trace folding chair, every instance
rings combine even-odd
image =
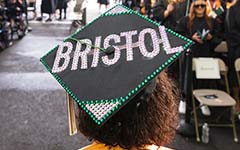
[[[209,126],[222,127],[232,127],[233,129],[234,141],[237,142],[238,142],[238,140],[235,123],[235,109],[234,109],[236,104],[235,100],[229,95],[230,92],[228,83],[227,72],[227,68],[225,64],[222,60],[217,58],[212,58],[218,61],[219,69],[220,73],[222,76],[225,82],[226,92],[220,90],[214,89],[199,89],[193,90],[193,111],[195,127],[196,135],[196,139],[199,143],[200,141],[200,139],[198,127],[202,125],[200,124],[198,124],[197,109],[201,107],[196,107],[195,100],[199,101],[200,104],[205,105],[209,107],[230,107],[232,111],[231,112],[231,124],[209,124]],[[193,58],[193,71],[196,71],[196,63],[195,63],[198,58]],[[207,96],[211,96],[212,95],[216,96],[213,99],[209,100]]]

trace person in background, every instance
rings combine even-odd
[[[124,5],[129,8],[135,10],[136,6],[139,4],[140,6],[140,1],[138,0],[123,0],[122,4],[123,2],[123,6]],[[137,1],[138,1],[138,2],[137,3]]]
[[[207,5],[206,9],[208,16],[215,20],[215,21],[218,25],[219,26],[219,30],[218,34],[215,35],[218,36],[218,40],[212,42],[212,49],[216,48],[218,44],[220,44],[222,40],[225,40],[225,31],[224,22],[226,14],[226,2],[222,0],[207,0]]]
[[[80,132],[84,134],[87,138],[93,139],[94,143],[79,150],[169,150],[171,149],[162,146],[166,145],[173,139],[178,122],[177,105],[177,93],[174,85],[168,77],[164,70],[151,84],[144,89],[137,95],[126,105],[119,111],[110,118],[107,122],[100,126],[93,122],[91,118],[79,106],[79,113],[78,117],[79,127]],[[153,93],[146,92],[151,90]]]
[[[207,0],[207,12],[208,16],[214,19],[217,19],[215,20],[219,23],[223,23],[225,18],[226,12],[226,2],[222,0]]]
[[[224,22],[225,17],[226,13],[226,2],[221,0],[207,0],[207,12],[208,16],[212,18],[217,20],[218,23],[220,23]]]
[[[59,8],[59,14],[60,12],[58,20],[61,20],[62,18],[62,10],[64,10],[64,15],[63,19],[66,19],[67,7],[67,3],[70,1],[68,0],[58,0],[57,7],[58,10]]]
[[[158,22],[159,22],[166,27],[171,29],[174,30],[175,30],[175,28],[180,19],[185,16],[188,5],[187,7],[187,1],[185,0],[161,0],[156,3],[153,9],[153,19]]]
[[[148,15],[146,16],[150,18],[151,14],[152,3],[151,0],[144,0],[145,14]]]
[[[0,1],[0,31],[1,29],[0,36],[0,51],[6,48],[7,47],[11,46],[13,44],[12,39],[11,37],[10,39],[11,33],[11,25],[9,23],[8,16],[8,12],[6,8],[6,7],[8,4],[7,5],[6,1]]]
[[[22,0],[10,0],[7,6],[8,12],[8,18],[10,22],[11,27],[13,28],[15,24],[16,19],[17,21],[17,16],[18,16],[23,13],[24,13],[24,9]]]
[[[41,17],[39,17],[38,16],[37,21],[42,21],[43,17],[43,13],[47,13],[49,16],[47,20],[45,21],[49,22],[47,21],[52,21],[52,16],[55,12],[57,4],[57,0],[42,0],[41,7]]]
[[[153,17],[152,19],[158,22],[166,27],[170,29],[175,30],[175,29],[181,18],[183,18],[186,14],[188,9],[188,5],[186,0],[159,0],[161,1],[156,1],[155,5],[153,8]],[[175,76],[172,78],[174,78],[178,79],[178,75],[177,72],[179,72],[179,65],[177,60],[176,62],[169,67],[169,71],[168,71],[171,76]]]
[[[117,4],[121,4],[122,2],[122,0],[114,0],[114,3]]]
[[[99,0],[97,1],[99,4],[99,11],[101,14],[101,6],[104,5],[105,5],[105,9],[106,11],[109,4],[109,0]]]
[[[4,8],[5,7],[3,3],[1,1],[0,3],[0,30],[3,32],[0,32],[0,51],[4,49],[6,47],[4,43],[5,39],[6,41],[5,37],[4,26],[4,22],[6,19],[7,18],[6,15]]]
[[[28,4],[27,0],[20,0],[23,2],[21,2],[23,6],[25,15],[25,20],[27,24],[27,31],[30,31],[28,32],[32,31],[32,29],[29,25],[28,16]]]
[[[214,39],[218,40],[216,34],[218,34],[219,30],[219,26],[216,22],[216,21],[209,17],[206,10],[206,1],[204,0],[197,0],[192,2],[188,16],[182,18],[176,28],[176,32],[177,32],[187,37],[195,42],[195,43],[191,48],[192,57],[213,57],[215,56],[215,52],[212,48],[212,43]],[[205,88],[211,86],[216,86],[216,81],[212,81],[206,80],[204,81],[194,80],[193,83],[194,88]],[[200,108],[205,115],[210,115],[210,110],[205,106]],[[182,66],[183,70],[182,73],[184,73],[185,67],[186,66]]]
[[[168,28],[175,30],[175,29],[181,18],[182,18],[187,15],[188,7],[189,7],[188,0],[157,0],[153,9],[152,19],[158,22]],[[178,61],[176,61],[168,67],[168,71],[167,72],[170,77],[180,86],[178,87],[182,87],[183,84],[182,73],[179,73],[183,71],[180,66],[180,65],[183,61],[181,56]],[[185,113],[186,110],[185,103],[183,100],[183,98],[180,98],[180,102],[179,109],[180,113]]]
[[[33,10],[32,11],[34,16],[32,17],[35,18],[37,17],[36,8],[36,0],[27,0],[28,6],[29,7],[33,8]]]
[[[238,99],[239,93],[239,88],[237,84],[237,79],[235,70],[234,65],[235,60],[240,57],[240,0],[234,0],[232,4],[233,4],[230,8],[227,13],[226,18],[225,24],[227,33],[226,35],[226,39],[228,47],[228,54],[229,78],[230,83],[229,81],[230,86],[231,94],[234,98]]]
[[[220,30],[218,25],[215,20],[211,19],[213,18],[208,17],[206,10],[206,1],[204,0],[197,0],[192,2],[190,9],[189,15],[181,19],[179,24],[178,24],[175,31],[193,40],[196,43],[191,47],[194,58],[195,57],[212,57],[215,55],[211,46],[211,43],[214,38],[218,38],[216,35],[219,31]]]
[[[235,3],[237,1],[233,0],[226,0],[226,9],[229,10],[231,6],[232,7]],[[226,11],[226,13],[227,13],[227,12]]]

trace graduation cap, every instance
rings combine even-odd
[[[192,44],[192,41],[157,23],[122,5],[117,5],[112,8],[85,26],[81,28],[75,33],[67,38],[60,44],[52,49],[51,51],[41,58],[41,61],[49,71],[61,85],[75,102],[89,115],[96,124],[101,125],[117,112],[142,90],[165,68],[175,60],[185,50]],[[73,100],[68,104],[72,108]],[[70,116],[73,116],[73,112],[69,111]]]

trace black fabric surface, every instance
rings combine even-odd
[[[78,69],[74,71],[69,70],[71,69],[72,59],[70,62],[68,68],[64,71],[57,74],[66,84],[77,97],[81,100],[92,100],[111,99],[120,97],[125,96],[139,84],[149,75],[163,63],[169,59],[173,54],[167,55],[163,49],[159,51],[161,52],[157,56],[150,60],[144,61],[144,59],[138,48],[133,49],[134,55],[134,61],[126,61],[126,50],[121,50],[121,56],[119,61],[116,64],[106,67],[101,60],[96,68],[91,68],[92,57],[88,57],[89,61],[88,65],[88,69],[84,70]],[[149,28],[155,28],[158,32],[158,28],[154,25],[136,15],[129,15],[125,14],[127,15],[110,16],[99,19],[92,24],[76,35],[76,38],[80,39],[84,39],[86,38],[90,39],[94,42],[95,37],[100,35],[104,38],[109,35],[114,33],[119,35],[121,31],[122,32],[134,30],[138,30],[138,34],[142,29]],[[183,45],[187,42],[180,39],[175,36],[168,34],[172,48],[173,47]],[[52,68],[54,59],[55,60],[56,50],[46,57],[47,64]],[[147,49],[152,49],[149,41],[145,42]],[[133,42],[137,42],[137,37],[133,38]],[[122,37],[120,45],[125,43]],[[104,53],[99,54],[104,56]]]

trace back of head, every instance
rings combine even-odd
[[[123,148],[128,149],[132,147],[137,147],[135,148],[140,149],[147,145],[153,145],[162,146],[170,142],[174,135],[177,124],[177,92],[174,87],[170,80],[165,72],[162,72],[156,79],[156,83],[152,94],[146,95],[144,90],[140,92],[137,96],[126,105],[118,112],[111,117],[106,123],[101,126],[99,126],[95,123],[92,120],[80,107],[78,119],[79,123],[79,129],[83,134],[89,138],[109,146],[115,146],[117,145]]]

